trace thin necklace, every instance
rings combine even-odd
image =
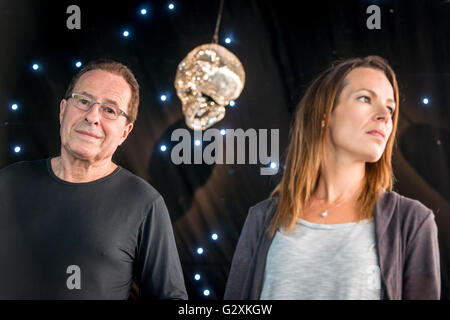
[[[344,203],[346,202],[342,202],[330,208],[325,209],[320,215],[324,218],[328,216],[328,211],[338,207],[339,206]]]
[[[341,204],[335,206],[331,208],[329,208],[322,212],[320,215],[324,218],[328,216],[328,211],[332,209],[336,208],[343,203],[339,203]]]

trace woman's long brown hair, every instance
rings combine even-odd
[[[376,163],[365,163],[365,177],[357,200],[360,210],[359,220],[372,218],[375,203],[381,193],[392,190],[395,178],[392,170],[391,159],[395,143],[399,110],[399,91],[395,73],[386,60],[378,56],[368,56],[364,58],[353,58],[338,62],[323,72],[314,80],[297,106],[293,124],[290,131],[288,150],[284,172],[281,180],[270,196],[279,198],[277,208],[269,226],[269,234],[273,236],[278,229],[283,228],[290,232],[293,228],[297,218],[301,216],[302,210],[310,200],[317,187],[324,158],[324,151],[326,135],[326,130],[322,130],[321,123],[324,119],[327,129],[330,116],[336,106],[340,94],[344,87],[347,74],[354,69],[360,67],[367,67],[381,70],[386,76],[393,88],[396,107],[393,116],[393,127],[382,156]]]

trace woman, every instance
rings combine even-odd
[[[345,60],[323,72],[311,84],[298,106],[291,132],[285,171],[281,181],[269,198],[250,208],[233,259],[225,292],[224,299],[440,299],[440,273],[437,229],[432,211],[418,201],[400,195],[392,190],[394,181],[391,160],[399,114],[399,95],[395,73],[385,60],[377,56]]]

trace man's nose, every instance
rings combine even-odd
[[[85,118],[88,122],[94,123],[98,123],[101,116],[100,113],[100,103],[94,103],[89,110],[88,110],[86,115]]]

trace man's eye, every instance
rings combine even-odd
[[[104,109],[107,113],[114,114],[116,113],[115,109],[114,109],[110,107],[105,107]]]
[[[362,96],[357,99],[360,100],[362,102],[366,103],[370,103],[371,99],[370,101],[370,97],[366,96]]]
[[[80,103],[85,104],[83,105],[88,105],[89,104],[89,100],[84,99],[80,99]]]

